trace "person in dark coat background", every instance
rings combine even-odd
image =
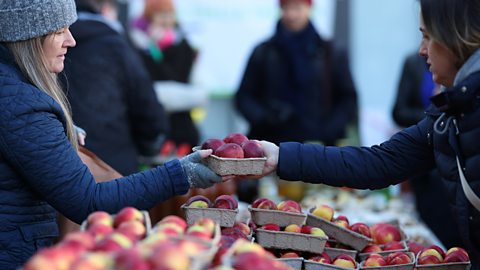
[[[426,61],[432,74],[433,81],[442,86],[441,93],[432,97],[432,105],[426,111],[426,116],[416,124],[397,133],[384,143],[370,147],[328,147],[315,144],[302,144],[295,142],[286,142],[278,145],[265,141],[261,141],[267,159],[263,174],[266,175],[275,171],[281,179],[364,189],[377,189],[400,183],[406,179],[429,171],[436,167],[446,188],[446,197],[441,199],[448,200],[452,214],[444,213],[444,219],[455,219],[461,236],[462,244],[469,254],[473,270],[480,270],[480,142],[477,137],[480,132],[480,45],[480,1],[460,0],[420,0],[420,29],[422,37],[419,53]],[[465,178],[463,182],[461,175]]]
[[[71,105],[74,123],[86,130],[87,134],[86,147],[122,174],[127,175],[139,171],[138,155],[150,156],[158,154],[167,132],[168,126],[166,115],[162,106],[157,100],[150,77],[137,53],[130,45],[124,34],[121,26],[116,19],[116,4],[114,0],[77,0],[77,8],[79,19],[70,28],[77,41],[76,47],[72,48],[66,56],[64,81],[67,96]]]
[[[268,140],[277,143],[285,141],[310,142],[320,142],[326,145],[335,145],[338,139],[345,138],[347,124],[356,122],[357,116],[357,95],[350,71],[348,58],[346,52],[335,47],[331,41],[324,40],[317,32],[310,20],[312,0],[280,0],[281,17],[277,25],[273,37],[255,47],[249,59],[239,88],[235,96],[235,103],[238,110],[245,118],[250,125],[249,138]]]
[[[140,53],[143,60],[150,75],[154,81],[171,81],[186,84],[190,83],[190,75],[196,58],[197,52],[189,43],[176,18],[174,2],[171,0],[146,0],[145,3],[144,11],[141,17],[135,19],[130,30],[130,37],[132,42]],[[190,115],[190,110],[183,110],[168,112],[169,126],[169,132],[166,138],[172,140],[179,148],[190,149],[199,144],[200,135],[197,127]]]
[[[129,205],[141,210],[147,210],[160,202],[177,195],[183,195],[191,188],[207,188],[223,179],[201,163],[202,159],[210,154],[211,150],[198,152],[143,172],[97,184],[92,174],[77,153],[78,143],[67,101],[58,79],[58,74],[63,71],[65,55],[76,43],[68,27],[77,19],[75,2],[71,0],[16,0],[12,1],[0,1],[0,79],[0,158],[0,269],[20,269],[32,254],[45,247],[52,245],[59,233],[56,221],[56,210],[77,223],[81,223],[91,213],[99,210],[114,213]]]
[[[396,124],[405,128],[416,124],[425,117],[425,111],[430,104],[430,97],[435,94],[439,87],[434,83],[425,58],[416,53],[408,56],[404,63],[402,72],[392,113],[393,118]],[[445,247],[449,247],[461,245],[461,240],[455,220],[445,218],[445,213],[450,211],[448,207],[448,203],[445,199],[447,192],[442,182],[437,170],[434,170],[412,177],[408,182],[415,199],[415,205],[420,217],[439,239]]]

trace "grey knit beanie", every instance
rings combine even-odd
[[[74,0],[0,0],[0,42],[11,42],[25,40],[44,35],[58,30],[64,27],[69,26],[74,23],[77,18],[76,9]]]

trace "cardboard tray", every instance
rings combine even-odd
[[[469,270],[471,267],[471,263],[470,261],[468,262],[463,262],[443,263],[439,264],[423,265],[419,265],[415,262],[415,267],[419,270]],[[418,261],[418,258],[419,254],[417,254],[416,261]]]
[[[385,257],[386,256],[391,253],[398,252],[409,252],[408,247],[405,240],[400,242],[405,247],[402,249],[396,250],[392,250],[377,252],[364,253],[360,253],[358,254],[359,258],[361,261],[366,260],[366,259],[369,255],[374,253],[379,254]],[[402,230],[400,230],[403,238],[404,234]],[[379,245],[383,250],[384,245]]]
[[[255,238],[257,243],[266,248],[286,249],[298,251],[306,251],[319,254],[324,251],[325,244],[328,238],[324,237],[315,236],[307,234],[295,233],[280,231],[273,231],[261,229],[257,229]]]
[[[363,260],[360,264],[360,269],[373,270],[411,270],[415,268],[416,259],[414,253],[410,252],[406,252],[409,256],[412,262],[408,264],[397,265],[393,265],[378,267],[363,267],[364,262]]]
[[[363,235],[344,228],[324,219],[317,217],[311,213],[307,214],[306,224],[312,226],[321,228],[328,236],[343,244],[345,244],[352,247],[356,250],[360,251],[371,242],[373,241],[372,239],[367,237]]]
[[[330,264],[329,264],[318,262],[308,260],[304,260],[304,270],[352,270],[351,268],[346,268]],[[357,262],[357,268],[353,269],[353,270],[357,270],[359,269],[359,265]]]
[[[213,154],[204,159],[207,166],[213,171],[219,175],[223,176],[228,175],[261,175],[267,158],[266,157],[256,158],[225,158],[217,156]],[[201,149],[200,146],[192,147],[193,151],[197,151]]]
[[[294,270],[302,270],[303,268],[303,263],[304,259],[301,257],[297,258],[276,258],[275,260],[281,261],[285,264],[289,266]]]
[[[252,220],[255,224],[260,226],[271,223],[275,223],[281,227],[284,227],[293,224],[301,225],[305,224],[306,218],[307,218],[306,214],[302,213],[296,213],[277,210],[269,210],[265,209],[253,208],[249,205],[248,209],[250,212]]]
[[[232,209],[207,208],[201,208],[189,207],[184,204],[181,207],[185,214],[187,224],[190,226],[197,220],[204,217],[210,218],[222,227],[233,227],[239,210],[237,209],[232,210]]]
[[[358,253],[358,251],[354,250],[343,249],[326,247],[325,246],[324,250],[329,256],[330,258],[334,258],[341,254],[345,254],[348,255],[353,258],[356,259],[356,257]]]
[[[141,212],[144,218],[144,224],[146,228],[146,236],[148,236],[151,232],[152,227],[151,224],[151,220],[148,211],[146,211],[142,210]],[[81,223],[80,227],[80,231],[86,231],[87,229],[87,220],[85,220]],[[116,215],[115,214],[111,214],[112,218],[115,218]]]

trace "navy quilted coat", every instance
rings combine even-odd
[[[90,213],[97,210],[103,210],[113,213],[128,205],[143,209],[147,209],[172,196],[184,194],[188,191],[189,185],[180,163],[176,160],[154,169],[105,183],[97,184],[88,169],[82,162],[65,135],[65,121],[59,104],[46,94],[27,82],[13,62],[12,56],[6,48],[0,44],[0,202],[0,269],[14,269],[21,265],[39,248],[50,245],[58,233],[56,221],[56,210],[79,224]]]
[[[284,180],[300,180],[313,183],[323,183],[334,186],[347,186],[360,189],[377,189],[397,184],[414,175],[430,170],[436,166],[443,179],[448,194],[448,198],[465,247],[469,253],[472,260],[472,269],[479,269],[480,257],[480,212],[470,204],[463,192],[459,177],[455,156],[459,155],[465,168],[464,173],[470,185],[476,194],[480,196],[480,73],[477,71],[438,97],[444,97],[441,101],[437,101],[438,108],[433,106],[428,109],[426,118],[414,125],[396,134],[386,142],[372,147],[325,147],[311,144],[281,143],[278,169],[277,174]],[[437,130],[433,130],[436,121]],[[459,135],[455,135],[458,127]]]

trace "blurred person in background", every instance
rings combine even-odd
[[[65,54],[77,44],[68,27],[78,19],[74,0],[18,0],[14,1],[0,1],[0,79],[0,155],[0,269],[20,269],[29,257],[42,248],[52,245],[59,233],[56,221],[56,210],[77,223],[81,223],[93,211],[104,211],[115,213],[128,205],[145,211],[158,203],[174,196],[185,194],[191,188],[207,188],[223,179],[202,164],[202,159],[210,154],[212,150],[203,150],[143,172],[101,183],[96,183],[94,177],[78,155],[78,144],[68,103],[58,79],[58,74],[63,71]]]
[[[138,50],[152,79],[156,82],[156,89],[160,99],[168,104],[169,132],[166,139],[173,141],[177,148],[177,155],[180,156],[190,152],[192,147],[199,144],[199,131],[191,116],[191,107],[202,103],[207,96],[199,97],[198,89],[190,86],[190,77],[197,53],[188,41],[177,20],[173,0],[145,0],[143,13],[140,17],[133,20],[130,32],[130,37],[134,45]],[[178,107],[173,104],[180,104]]]
[[[431,103],[430,97],[438,93],[440,87],[433,81],[432,76],[425,58],[417,53],[413,53],[406,58],[404,63],[395,101],[392,113],[393,118],[396,124],[404,128],[414,125],[420,121],[425,117],[425,111]],[[461,240],[457,226],[453,219],[445,219],[445,212],[450,212],[448,202],[444,199],[447,195],[447,191],[437,170],[433,170],[409,179],[408,184],[414,196],[415,204],[417,210],[421,218],[440,240],[444,246],[449,247],[461,245]]]
[[[280,0],[281,16],[276,25],[275,34],[255,47],[249,59],[238,90],[235,96],[236,108],[247,121],[250,128],[248,138],[267,140],[278,144],[283,141],[314,142],[330,145],[336,145],[339,139],[345,138],[348,124],[356,123],[357,115],[357,94],[350,70],[347,52],[335,46],[333,42],[323,39],[316,30],[310,19],[312,0]],[[245,190],[250,194],[259,183],[255,181],[241,181],[238,191]],[[253,195],[247,196],[246,200],[252,200]],[[288,190],[283,188],[280,183],[281,190]]]
[[[357,104],[356,91],[351,75],[346,51],[336,48],[332,42],[324,40],[318,33],[310,19],[312,0],[280,0],[281,16],[277,24],[274,35],[254,48],[249,60],[240,85],[235,97],[236,108],[246,119],[250,126],[248,138],[263,139],[278,143],[285,141],[310,142],[320,142],[326,145],[335,145],[337,140],[345,137],[347,125],[355,121],[357,116]]]
[[[73,24],[70,29],[77,42],[76,46],[67,52],[65,64],[65,76],[61,77],[64,82],[68,99],[71,105],[74,123],[85,129],[88,135],[86,147],[123,175],[127,175],[139,171],[138,159],[140,154],[150,156],[158,154],[165,137],[168,127],[166,115],[162,106],[157,100],[150,77],[142,61],[135,50],[130,46],[123,32],[122,26],[117,20],[117,11],[116,0],[77,0],[78,21]]]
[[[368,147],[333,147],[293,142],[281,143],[279,147],[273,143],[261,141],[267,159],[264,171],[264,175],[274,172],[284,180],[326,184],[333,186],[344,186],[361,189],[377,189],[400,183],[406,179],[437,169],[447,192],[441,199],[448,200],[451,212],[444,211],[444,219],[452,219],[456,221],[462,242],[461,246],[467,250],[472,264],[471,270],[480,270],[480,142],[477,137],[480,132],[480,23],[480,1],[464,0],[420,0],[420,29],[422,36],[419,52],[426,60],[434,82],[441,85],[441,92],[431,98],[432,104],[425,112],[426,116],[416,124],[396,133],[388,140],[379,145]]]

